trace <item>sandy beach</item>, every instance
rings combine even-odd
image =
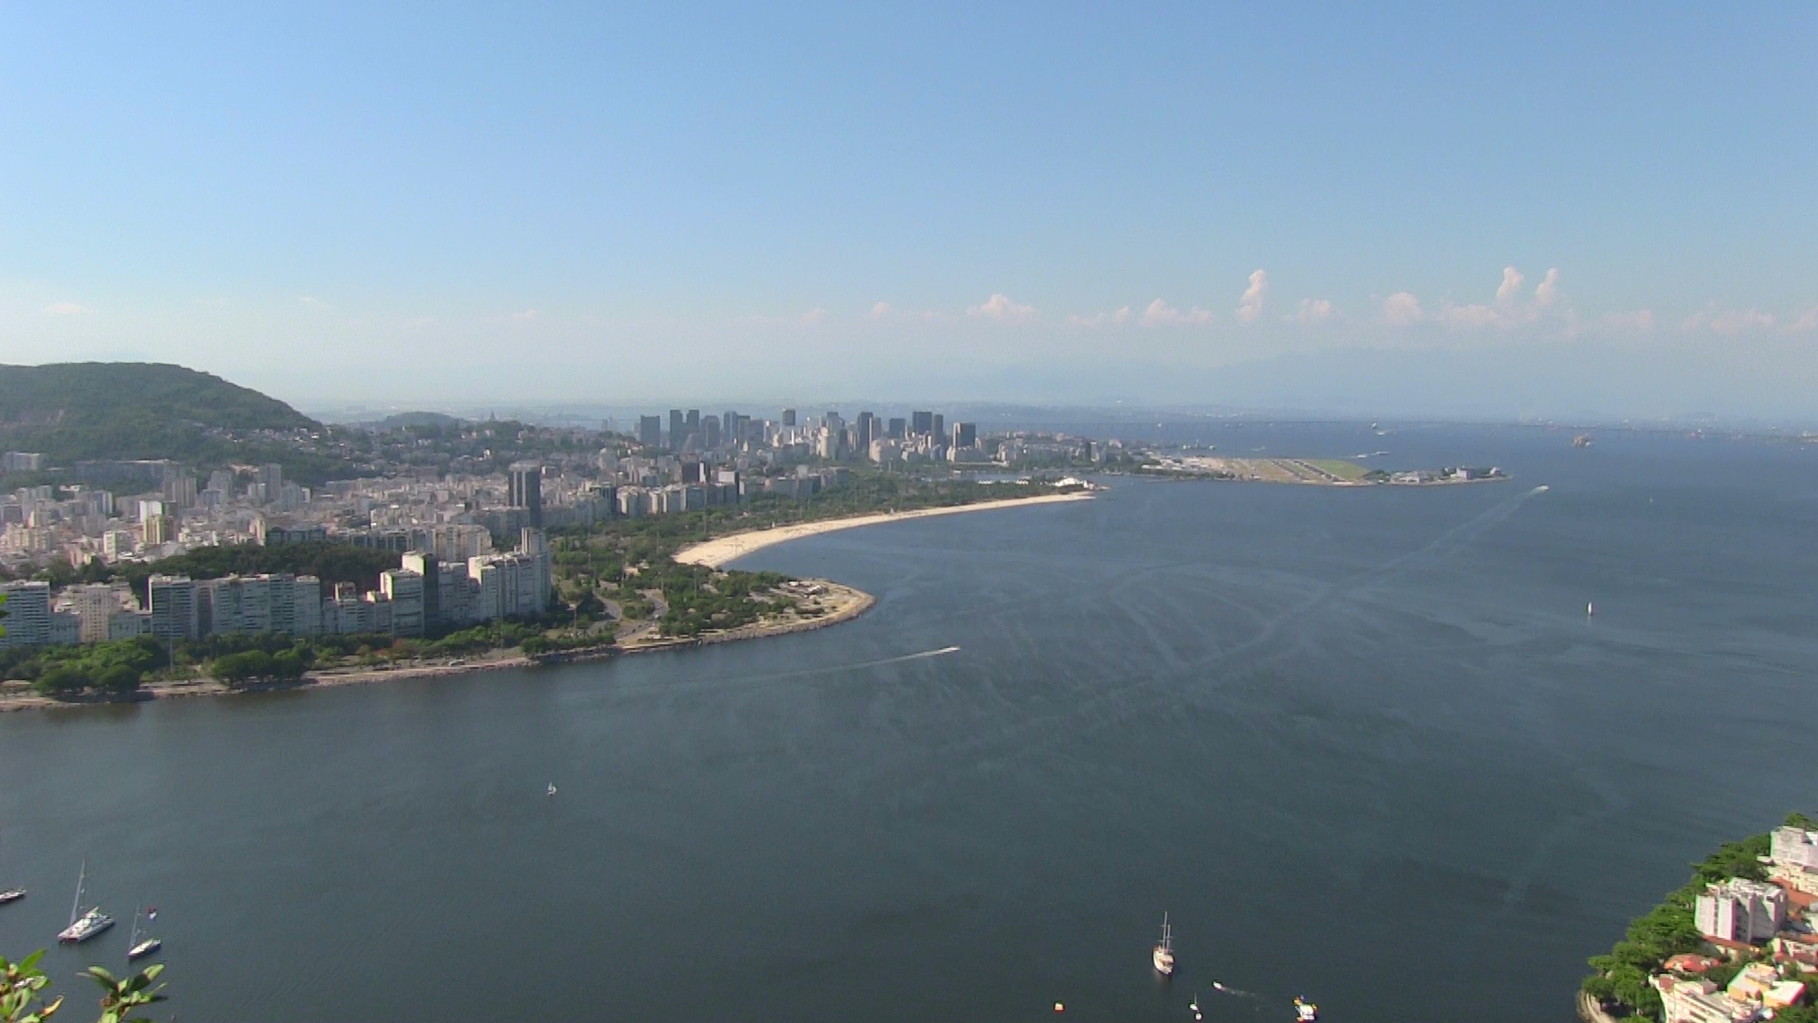
[[[801,523],[728,535],[685,547],[674,556],[675,561],[716,568],[761,549],[789,541],[830,532],[909,519],[1054,503],[1088,500],[1093,496],[1091,492],[1069,492],[1021,498],[1011,498],[960,505],[871,514]]]

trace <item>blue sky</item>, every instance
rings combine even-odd
[[[1255,363],[1300,375],[1322,365],[1407,366],[1439,350],[1464,385],[1577,364],[1592,378],[1557,380],[1580,403],[1637,414],[1706,410],[1818,415],[1818,14],[1818,5],[1253,5],[883,4],[695,5],[0,4],[0,359],[156,358],[205,368],[294,400],[658,399],[786,395],[1244,402],[1219,384],[1243,366],[1254,403],[1281,401]],[[1484,389],[1484,412],[1548,412],[1545,374],[1522,395]],[[1661,383],[1638,395],[1629,364]]]

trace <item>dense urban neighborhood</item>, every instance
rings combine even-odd
[[[1584,982],[1580,1014],[1592,1022],[1609,1019],[1612,1014],[1635,1015],[1668,1023],[1752,1023],[1772,1019],[1788,1023],[1809,1023],[1818,1017],[1810,1001],[1818,982],[1818,820],[1796,813],[1771,833],[1728,845],[1699,865],[1693,879],[1650,913],[1633,922],[1626,937],[1609,953],[1590,960],[1596,972]]]

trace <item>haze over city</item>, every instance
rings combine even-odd
[[[480,7],[11,5],[0,13],[0,126],[14,142],[0,166],[0,324],[12,362],[127,359],[175,362],[217,372],[290,400],[478,401],[504,390],[542,400],[820,394],[1024,401],[1137,401],[1413,413],[1818,416],[1811,345],[1818,340],[1818,212],[1812,5],[1627,10],[1540,5],[1098,9],[1074,5],[738,8],[698,5]]]

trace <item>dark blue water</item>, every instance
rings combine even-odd
[[[65,920],[78,862],[87,856],[93,893],[123,924],[99,942],[49,955],[63,984],[90,960],[119,966],[134,901],[157,903],[179,1018],[189,1021],[407,1020],[1037,1020],[1065,1000],[1068,1020],[1187,1020],[1186,1003],[1214,979],[1254,995],[1201,995],[1211,1020],[1288,1020],[1293,994],[1317,998],[1331,1021],[1566,1020],[1583,965],[1714,845],[1815,806],[1810,736],[1818,714],[1818,636],[1811,585],[1818,567],[1818,454],[1779,444],[1607,437],[1586,451],[1547,431],[1421,429],[1376,438],[1360,427],[1242,428],[1271,454],[1343,455],[1390,448],[1395,466],[1498,462],[1516,481],[1417,491],[1124,481],[1094,502],[945,517],[825,536],[761,552],[745,565],[849,580],[882,598],[860,622],[798,636],[598,664],[319,692],[0,716],[0,882],[30,885],[30,899],[0,910],[0,954],[45,946]],[[1180,971],[1158,984],[1147,961],[1164,910],[1175,922]]]

